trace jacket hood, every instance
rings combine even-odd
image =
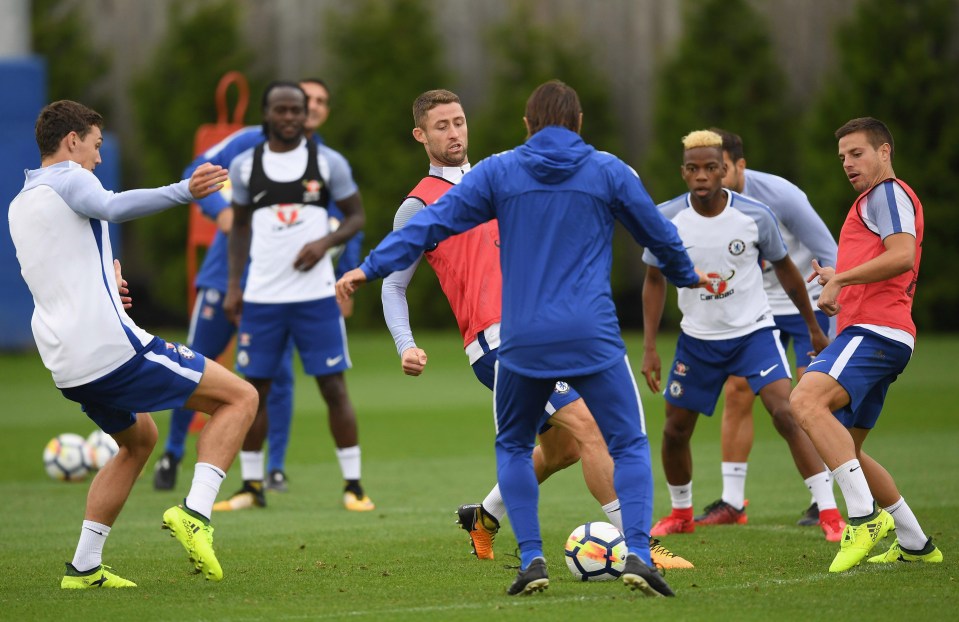
[[[554,126],[549,126],[539,131],[527,140],[525,144],[517,148],[516,152],[521,166],[536,180],[543,183],[560,183],[575,173],[595,150],[592,146],[586,144],[578,134],[565,128]]]

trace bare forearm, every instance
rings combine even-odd
[[[864,284],[886,280],[897,276],[912,269],[914,264],[914,246],[909,247],[888,249],[880,255],[864,263],[844,271],[836,273],[832,278],[841,286]]]
[[[228,241],[228,275],[229,285],[239,287],[249,256],[249,251],[251,240],[251,227],[248,225],[240,225],[234,222]]]
[[[643,335],[644,349],[649,350],[655,350],[657,336],[664,308],[666,293],[666,280],[661,274],[657,276],[647,275],[642,292],[644,337]]]

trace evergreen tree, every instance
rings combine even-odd
[[[490,51],[491,81],[488,97],[479,113],[470,117],[478,130],[471,137],[471,154],[474,162],[489,155],[515,147],[526,139],[526,131],[522,119],[528,97],[537,86],[551,79],[561,80],[577,90],[584,113],[582,135],[584,140],[599,149],[620,154],[622,141],[612,110],[608,86],[588,52],[590,46],[578,34],[574,23],[560,20],[543,26],[535,24],[529,3],[516,3],[502,22],[489,28],[484,37],[486,48]]]
[[[62,0],[32,0],[31,7],[32,46],[35,53],[46,59],[48,101],[68,99],[80,102],[97,110],[106,117],[110,117],[108,102],[101,92],[102,79],[108,72],[110,64],[107,55],[95,48],[90,40],[78,5]]]
[[[330,56],[336,59],[328,75],[331,91],[331,119],[322,129],[325,142],[348,158],[360,190],[366,214],[365,246],[370,249],[391,231],[396,210],[407,194],[428,171],[428,161],[422,146],[413,139],[412,103],[418,95],[427,90],[452,87],[442,59],[442,53],[427,0],[359,0],[350,4],[347,10],[329,13],[325,30]],[[419,269],[408,294],[414,326],[455,326],[444,298],[430,269]],[[378,286],[360,290],[351,324],[381,327],[383,323]]]
[[[128,140],[125,157],[128,185],[132,187],[150,187],[168,184],[179,179],[185,166],[194,158],[194,136],[199,125],[216,121],[215,91],[220,78],[229,70],[240,70],[248,74],[253,55],[240,36],[240,6],[228,0],[195,4],[186,0],[176,0],[169,6],[167,34],[154,52],[152,60],[133,84],[132,93],[139,142],[134,152]],[[150,276],[155,279],[150,287],[143,287],[142,291],[163,291],[163,296],[154,301],[156,305],[179,315],[185,310],[185,245],[188,215],[187,208],[170,210],[132,223],[135,246],[141,253],[140,260],[150,266]],[[255,87],[251,87],[251,103],[247,111],[247,119],[259,119],[260,114]]]
[[[515,3],[503,21],[490,27],[484,34],[485,47],[490,53],[490,84],[487,97],[480,110],[470,116],[472,131],[470,143],[471,160],[475,163],[488,156],[521,145],[527,137],[523,120],[527,99],[536,87],[551,79],[559,79],[576,89],[583,111],[582,138],[598,149],[622,156],[623,137],[612,108],[609,85],[603,72],[597,70],[597,61],[589,55],[590,45],[580,34],[574,22],[560,18],[548,23],[536,23],[530,3]],[[630,270],[613,268],[612,282],[617,301],[621,306],[625,299],[638,298],[639,292],[635,282],[630,286]],[[614,248],[614,265],[622,267],[627,262],[635,245],[623,229],[617,227]],[[624,326],[639,318],[636,314],[623,315]]]
[[[793,166],[793,114],[786,96],[786,80],[775,58],[767,26],[748,0],[693,0],[686,3],[683,33],[674,53],[657,71],[653,118],[654,138],[643,174],[648,190],[659,203],[687,190],[680,176],[681,138],[693,130],[717,126],[740,135],[743,139],[748,163],[751,167],[789,177]]]
[[[953,241],[959,236],[959,212],[954,208],[951,181],[959,167],[959,82],[959,41],[955,34],[959,10],[953,0],[863,0],[850,20],[838,28],[836,40],[839,52],[837,64],[809,118],[802,151],[804,187],[832,230],[838,232],[855,195],[836,157],[835,130],[850,119],[869,115],[887,123],[896,141],[893,165],[895,172],[915,190],[923,204],[926,224],[921,268],[913,316],[921,327],[955,330],[959,325],[954,309],[959,305],[959,292],[952,281],[954,267],[959,261],[959,250]]]

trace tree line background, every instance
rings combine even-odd
[[[959,4],[954,0],[860,0],[851,15],[826,36],[835,39],[836,59],[817,91],[800,107],[787,91],[787,78],[775,55],[768,23],[748,0],[688,0],[684,5],[681,40],[656,66],[651,142],[641,161],[631,161],[657,203],[686,191],[679,174],[682,136],[694,129],[719,126],[742,135],[749,167],[782,175],[801,186],[835,236],[855,195],[838,162],[833,131],[850,118],[869,115],[886,121],[896,139],[895,171],[916,190],[924,206],[927,223],[914,314],[921,329],[959,330],[958,296],[949,268],[959,259],[959,211],[950,207],[951,183],[959,168]],[[395,208],[428,167],[424,151],[412,140],[410,103],[422,90],[464,83],[446,61],[429,0],[356,0],[349,12],[327,10],[322,29],[328,54],[337,60],[323,76],[331,86],[331,118],[321,130],[326,142],[349,158],[367,210],[366,252],[391,229]],[[136,137],[121,136],[125,188],[162,185],[178,177],[191,158],[196,128],[216,118],[212,93],[224,72],[240,69],[251,82],[251,102],[245,121],[259,123],[261,87],[278,75],[263,67],[242,34],[243,5],[226,0],[199,3],[176,0],[169,4],[168,29],[130,89]],[[604,73],[572,18],[557,17],[545,25],[531,18],[531,4],[514,3],[505,19],[483,30],[492,69],[488,93],[479,107],[468,110],[471,162],[520,144],[526,136],[520,119],[530,91],[545,80],[558,77],[577,89],[585,110],[583,137],[598,148],[622,155],[625,137],[609,96],[617,76]],[[125,226],[128,279],[136,286],[138,322],[186,325],[184,253],[187,211],[173,210]],[[68,0],[33,0],[33,49],[48,60],[49,100],[68,98],[86,102],[105,114],[109,126],[112,104],[99,87],[112,59],[89,39],[79,7]],[[614,248],[614,292],[624,326],[641,327],[640,296],[643,272],[638,249],[620,229]],[[408,292],[414,327],[454,327],[453,317],[430,269],[421,269]],[[360,291],[351,327],[382,327],[378,286]],[[668,305],[667,323],[679,319],[674,305]]]

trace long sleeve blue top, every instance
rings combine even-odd
[[[421,253],[448,237],[496,217],[499,221],[503,283],[503,304],[499,362],[515,373],[538,378],[569,377],[599,372],[622,360],[625,352],[610,286],[614,221],[619,220],[640,244],[651,249],[662,261],[664,274],[679,287],[698,283],[698,277],[674,226],[659,212],[634,171],[622,161],[585,143],[577,133],[558,127],[547,127],[533,135],[523,146],[485,159],[438,201],[416,215],[402,228],[389,234],[359,267],[370,280],[409,266]]]

